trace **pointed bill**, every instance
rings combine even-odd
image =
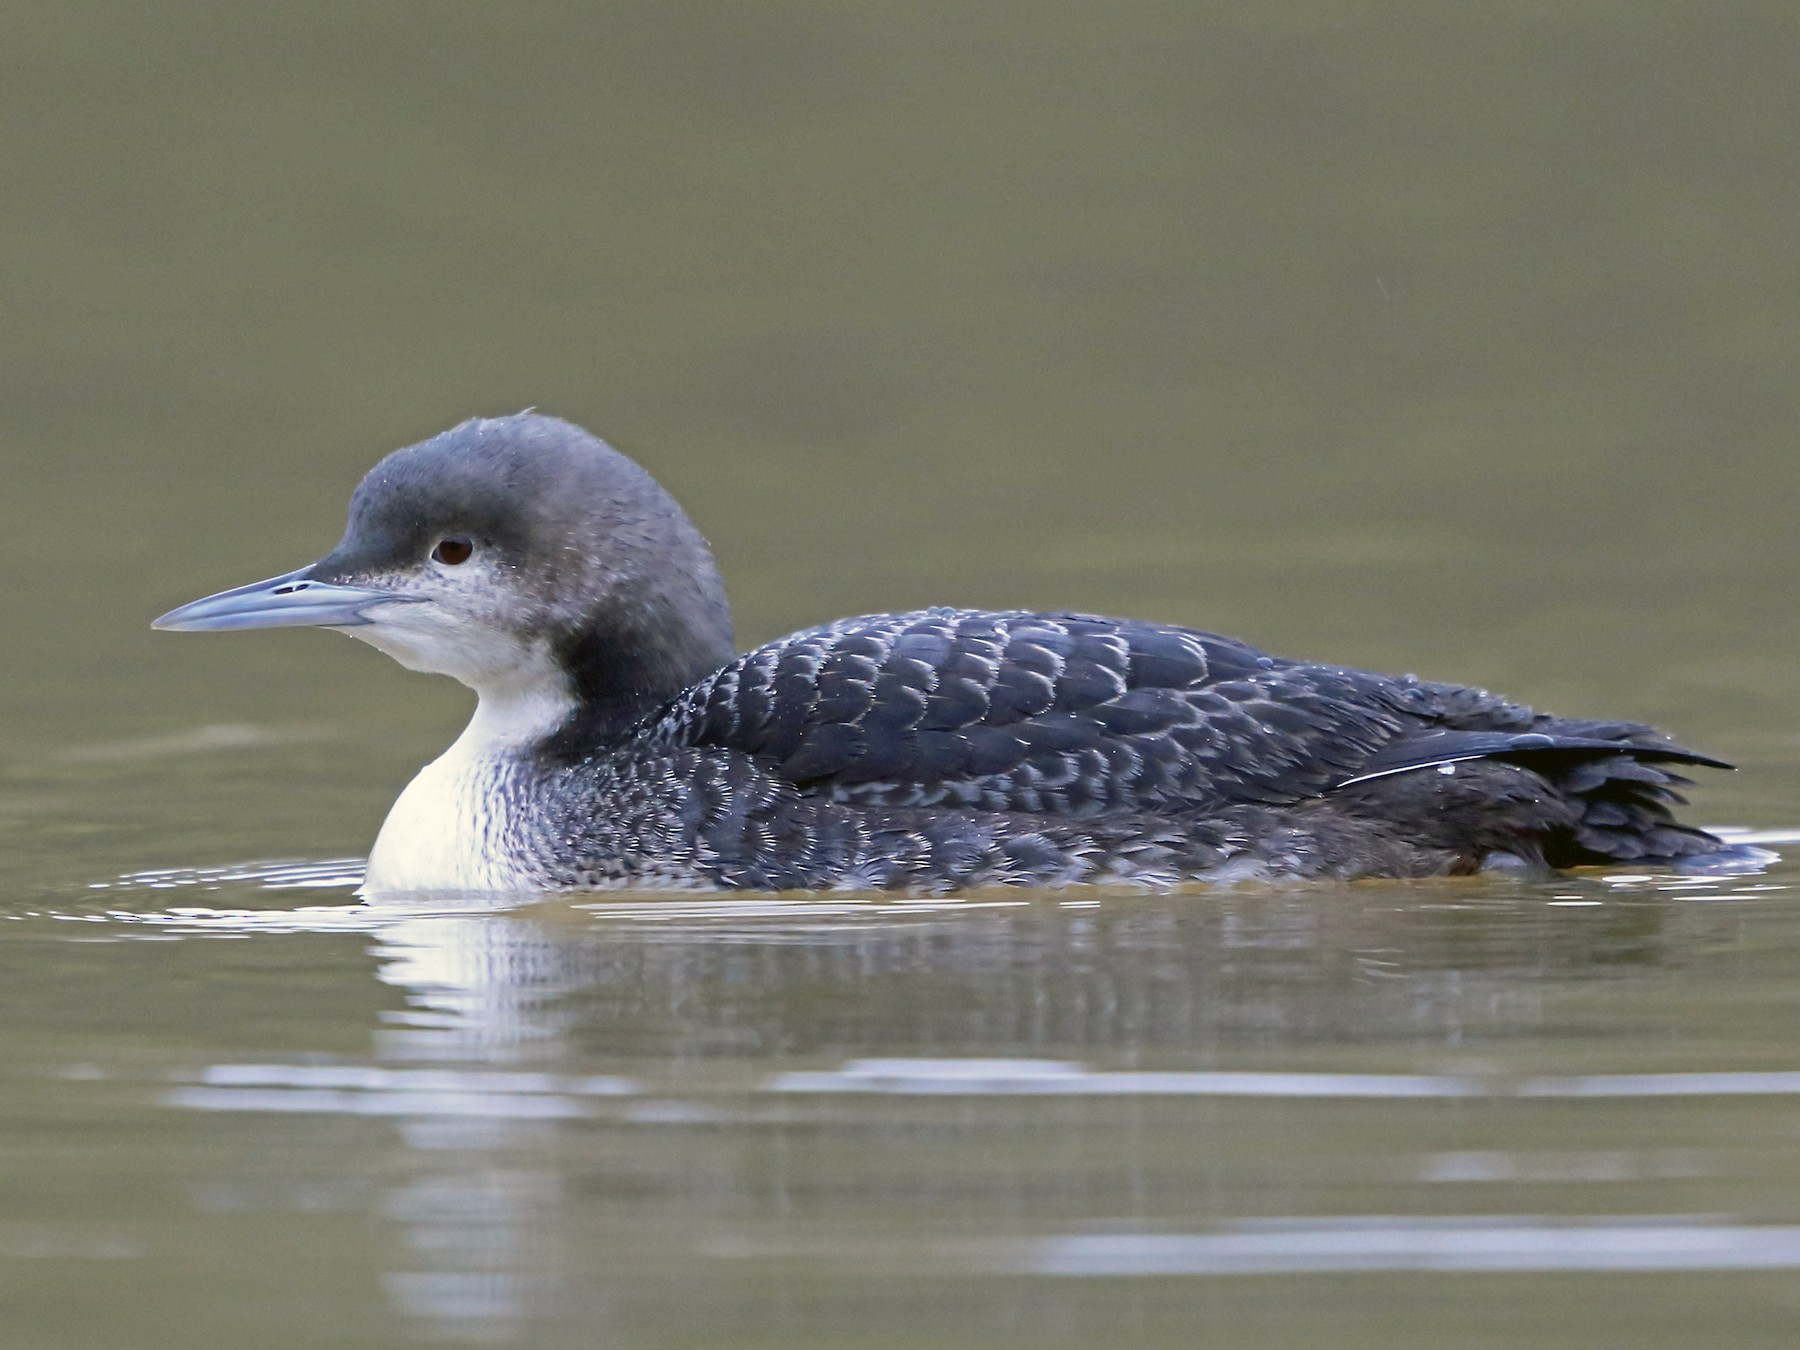
[[[168,631],[226,631],[290,626],[349,627],[370,623],[367,612],[377,606],[410,602],[412,598],[387,591],[323,582],[310,577],[311,567],[219,593],[176,608],[154,620],[151,628]]]

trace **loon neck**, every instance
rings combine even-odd
[[[469,723],[446,754],[475,759],[519,758],[547,740],[560,736],[575,718],[579,705],[567,676],[547,663],[509,679],[477,688],[478,702]]]
[[[716,666],[709,663],[686,680],[669,673],[641,671],[605,683],[570,675],[556,664],[547,662],[502,681],[486,683],[476,689],[478,703],[467,725],[443,757],[466,763],[535,760],[547,767],[571,764],[627,740],[634,727]]]
[[[528,890],[540,883],[529,842],[557,771],[623,740],[625,705],[617,701],[597,707],[582,701],[575,681],[547,652],[499,677],[484,680],[476,689],[479,702],[467,726],[443,754],[420,770],[393,805],[372,848],[362,892]]]
[[[557,666],[566,673],[562,687],[567,695],[562,722],[540,745],[550,757],[569,761],[624,739],[634,726],[731,659],[733,652],[721,598],[719,623],[686,622],[671,607],[635,607],[608,615],[608,622],[574,633],[554,648]]]

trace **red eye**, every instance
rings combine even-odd
[[[439,541],[433,550],[431,556],[437,562],[448,565],[459,565],[469,560],[474,550],[473,541],[463,536],[449,536]]]

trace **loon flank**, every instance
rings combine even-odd
[[[344,630],[415,670],[452,675],[479,695],[467,730],[401,793],[370,856],[364,892],[541,890],[616,887],[941,890],[1001,883],[1171,885],[1187,881],[1430,876],[1508,867],[1724,862],[1741,851],[1671,818],[1683,780],[1670,766],[1729,766],[1681,748],[1636,722],[1564,720],[1461,686],[1274,657],[1230,638],[1168,625],[1079,614],[935,609],[846,619],[735,654],[726,595],[706,542],[675,501],[639,465],[567,421],[530,413],[468,422],[382,459],[355,491],[343,540],[314,565],[176,608],[154,626],[183,632],[308,625]]]

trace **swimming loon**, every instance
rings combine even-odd
[[[153,626],[184,631],[319,625],[359,637],[411,669],[451,675],[479,695],[463,735],[404,789],[379,832],[364,892],[541,890],[616,887],[941,890],[1000,883],[1051,885],[1467,874],[1488,867],[1672,863],[1733,851],[1716,837],[1673,820],[1681,765],[1730,766],[1676,746],[1640,723],[1557,719],[1473,688],[1273,657],[1231,638],[1169,625],[1080,614],[936,609],[844,619],[735,654],[726,595],[706,541],[673,499],[638,465],[574,424],[533,412],[466,423],[383,458],[355,491],[343,540],[316,564],[176,608]]]

